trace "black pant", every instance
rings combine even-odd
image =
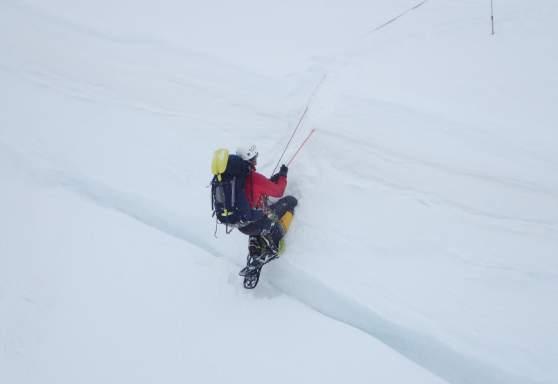
[[[271,218],[267,215],[258,220],[238,229],[245,234],[251,236],[258,236],[270,234],[276,245],[278,245],[280,240],[284,235],[283,230],[279,222],[282,216],[287,212],[294,213],[294,209],[298,203],[297,199],[292,196],[285,196],[269,206],[269,211],[273,214]]]

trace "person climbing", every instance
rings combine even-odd
[[[255,145],[245,148],[239,148],[235,154],[230,154],[228,150],[224,148],[217,149],[214,153],[211,164],[211,170],[213,177],[210,184],[211,188],[211,207],[216,221],[215,232],[216,236],[219,223],[224,225],[227,234],[236,228],[242,233],[249,236],[247,262],[246,267],[239,272],[239,276],[244,276],[244,287],[251,290],[257,286],[263,265],[277,257],[283,248],[284,244],[283,239],[293,218],[294,210],[298,203],[297,199],[292,196],[283,196],[287,185],[288,166],[282,165],[279,172],[275,174],[269,179],[256,171],[258,152]],[[279,198],[269,205],[268,197]]]
[[[257,267],[278,256],[279,244],[287,229],[281,224],[281,220],[290,212],[291,218],[298,201],[294,196],[283,196],[287,185],[288,167],[283,164],[278,172],[269,179],[256,171],[258,153],[256,145],[245,148],[239,148],[236,152],[237,156],[248,162],[250,170],[245,179],[245,194],[251,208],[265,213],[256,220],[241,224],[238,228],[240,232],[249,236],[249,255],[248,266]],[[276,202],[269,204],[268,197],[280,198]]]

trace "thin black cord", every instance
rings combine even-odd
[[[304,111],[299,120],[297,125],[283,151],[277,163],[272,172],[272,176],[275,172],[288,148],[296,132],[300,126],[309,108],[308,104]]]
[[[312,93],[304,110],[295,128],[278,161],[272,172],[272,176],[274,174],[289,146],[297,130],[298,130],[302,123],[317,92],[320,87],[327,77],[327,72],[321,79],[317,85]]]

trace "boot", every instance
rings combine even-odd
[[[258,236],[250,236],[249,239],[249,256],[256,257],[261,255],[262,251],[262,247],[260,243],[259,238]]]
[[[269,255],[273,257],[276,257],[278,253],[278,247],[273,238],[271,230],[270,232],[264,233],[260,236],[261,242],[264,246],[262,250],[262,256],[267,255]]]

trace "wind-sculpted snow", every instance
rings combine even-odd
[[[484,383],[501,384],[527,384],[536,382],[520,377],[514,377],[473,357],[464,355],[431,335],[424,334],[397,324],[377,314],[370,308],[332,289],[309,274],[280,259],[273,264],[273,272],[268,275],[270,284],[291,297],[303,303],[326,316],[360,330],[384,343],[399,353],[452,384]],[[201,240],[187,229],[188,218],[181,218],[168,211],[163,210],[155,204],[139,197],[119,192],[99,183],[60,174],[53,178],[62,186],[92,200],[103,207],[116,210],[162,232],[186,241],[217,257],[224,257],[212,245]]]
[[[452,384],[484,383],[501,384],[528,384],[534,382],[524,378],[514,377],[499,369],[488,365],[470,356],[466,356],[439,340],[433,335],[424,334],[397,324],[381,316],[368,307],[333,289],[306,272],[280,259],[268,267],[273,269],[267,277],[270,284],[286,294],[328,317],[360,330],[384,343],[399,353]],[[187,228],[188,219],[179,217],[144,198],[117,191],[101,183],[65,174],[64,172],[52,172],[46,174],[44,180],[68,189],[88,199],[105,208],[116,210],[161,232],[188,242],[217,257],[224,257],[221,253]]]
[[[465,355],[431,335],[405,327],[379,315],[371,308],[332,288],[309,273],[288,262],[288,254],[264,268],[267,283],[325,316],[355,328],[382,342],[402,355],[452,384],[482,383],[507,384],[522,383],[526,384],[533,382],[523,378],[514,377],[473,357]],[[116,190],[100,182],[73,175],[65,171],[33,167],[24,157],[2,145],[5,161],[9,161],[28,174],[33,180],[51,188],[64,188],[81,196],[104,208],[117,211],[154,229],[163,233],[185,241],[216,257],[223,258],[221,253],[192,230],[188,228],[189,218],[180,217],[150,201],[142,197]]]
[[[270,284],[286,294],[328,317],[360,330],[384,343],[402,355],[453,384],[481,383],[506,384],[522,383],[527,384],[533,382],[523,378],[513,377],[505,372],[459,352],[435,337],[397,324],[379,315],[372,309],[331,288],[308,273],[294,266],[283,258],[266,268],[273,269],[266,276]],[[101,183],[55,171],[42,173],[42,180],[52,185],[66,188],[88,199],[105,208],[116,210],[161,232],[188,242],[217,257],[224,257],[212,245],[202,240],[187,228],[188,219],[179,217],[144,198],[117,191]]]
[[[237,350],[262,350],[256,375],[270,382],[337,382],[319,369],[322,364],[350,382],[477,383],[555,383],[557,377],[558,297],[558,162],[556,148],[557,98],[556,1],[544,1],[536,6],[517,0],[498,4],[496,36],[490,36],[486,1],[450,2],[403,0],[365,2],[359,0],[280,2],[268,6],[252,0],[187,3],[167,0],[156,6],[148,2],[6,0],[0,3],[0,166],[6,185],[0,226],[10,239],[0,241],[0,335],[8,335],[7,357],[19,356],[23,372],[40,365],[31,382],[44,382],[68,371],[67,365],[113,364],[89,382],[106,382],[113,372],[124,382],[134,382],[147,369],[144,381],[201,382],[204,370],[226,379],[212,382],[242,382],[246,356]],[[255,143],[259,148],[258,170],[269,177],[280,156],[287,162],[311,129],[316,131],[290,166],[287,193],[300,199],[284,256],[265,267],[257,291],[244,291],[237,273],[246,258],[246,238],[237,232],[215,239],[208,190],[210,157],[215,149]],[[137,302],[136,314],[144,314],[142,298],[149,297],[158,314],[138,326],[150,341],[123,336],[138,317],[125,312],[127,301]],[[105,359],[103,341],[93,331],[99,316],[116,353]],[[99,347],[84,359],[67,355],[65,347],[93,345]],[[315,364],[277,372],[277,366],[292,368],[300,350],[311,355]],[[201,362],[200,375],[185,381],[181,369]],[[79,343],[62,334],[75,323]],[[159,342],[159,332],[169,325],[168,342]],[[208,335],[213,342],[196,361]],[[121,364],[122,357],[138,351],[128,364]],[[257,333],[258,346],[244,344]],[[108,281],[108,288],[100,295],[96,288]],[[53,360],[43,359],[54,347]]]

